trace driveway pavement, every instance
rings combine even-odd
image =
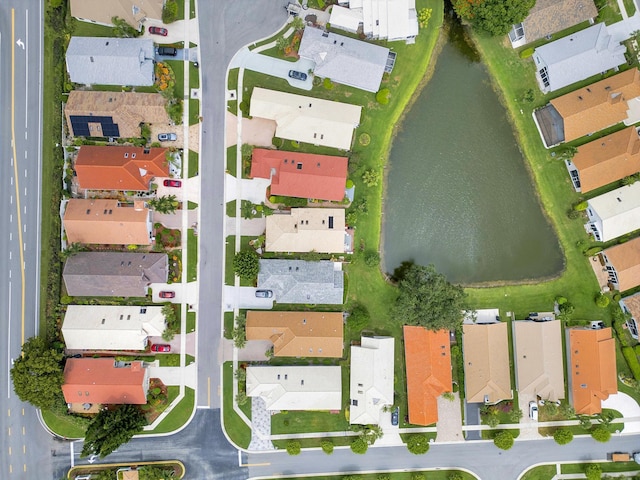
[[[465,400],[464,404],[465,412],[464,418],[465,422],[465,425],[481,425],[480,408],[481,404],[477,403],[469,403]],[[477,430],[466,430],[466,440],[481,440],[481,432]]]
[[[144,24],[145,28],[142,38],[151,38],[157,44],[161,44],[165,45],[172,44],[184,41],[184,32],[187,22],[189,23],[188,27],[189,31],[190,39],[197,39],[199,36],[199,27],[197,18],[177,21],[170,24],[164,24],[161,20],[147,19]],[[167,37],[149,34],[148,29],[151,26],[166,28],[168,32]]]
[[[196,308],[197,308],[198,296],[198,286],[197,282],[190,282],[186,284],[186,288],[180,283],[174,283],[170,284],[164,283],[154,283],[149,286],[152,288],[152,301],[155,303],[163,303],[168,302],[176,304],[186,303]],[[175,292],[175,297],[170,299],[159,298],[159,294],[162,291],[170,291]]]
[[[185,385],[193,389],[196,389],[196,363],[192,363],[184,368],[178,367],[165,367],[153,366],[149,367],[149,378],[158,378],[166,385],[180,385],[183,377],[184,379]]]
[[[255,204],[259,204],[265,201],[266,197],[266,190],[272,181],[269,179],[258,178],[250,179],[241,179],[239,180],[229,174],[225,174],[225,201],[229,202],[238,198],[238,186],[240,187],[240,195],[241,199],[248,200]]]
[[[181,335],[177,335],[170,341],[165,341],[161,336],[157,336],[149,337],[149,342],[152,344],[167,344],[171,346],[171,353],[182,353],[181,344]],[[195,357],[195,353],[196,335],[195,333],[196,332],[185,334],[185,353],[191,355]]]
[[[239,224],[239,230],[243,236],[259,236],[266,232],[266,220],[265,216],[260,218],[248,219],[240,219]],[[234,217],[225,217],[226,226],[225,231],[225,236],[237,235],[237,219]]]
[[[313,75],[307,73],[315,68],[315,64],[312,60],[301,58],[294,62],[279,59],[251,51],[246,46],[236,54],[231,63],[230,68],[243,68],[268,75],[284,79],[293,87],[309,91],[313,88]],[[288,72],[293,70],[307,74],[307,79],[303,81],[290,78]]]
[[[529,414],[529,404],[532,400],[537,402],[537,397],[536,395],[519,392],[518,400],[519,402],[519,408],[523,411],[523,416],[520,422],[521,426],[519,438],[526,439],[538,439],[543,438],[538,432],[538,422],[532,419]]]
[[[243,143],[259,147],[273,147],[272,143],[276,128],[276,122],[273,120],[258,118],[242,118],[242,141]],[[225,148],[236,145],[238,137],[237,126],[237,116],[227,110],[226,115]]]
[[[154,211],[153,216],[153,223],[160,223],[167,228],[172,229],[182,229],[182,210],[178,210],[172,214],[164,214]],[[191,228],[198,220],[198,209],[188,210],[188,224]]]
[[[465,439],[462,430],[462,414],[459,393],[455,391],[454,396],[454,400],[447,400],[442,395],[437,398],[438,417],[438,421],[436,425],[437,433],[436,442],[440,443],[445,442],[464,441]]]
[[[640,418],[640,407],[636,401],[630,396],[624,393],[621,392],[611,395],[607,399],[602,402],[602,407],[619,411],[626,418]],[[625,434],[632,433],[640,433],[640,421],[631,421],[629,422],[625,422],[624,431]]]
[[[273,298],[256,298],[255,295],[256,288],[252,287],[237,287],[224,285],[224,311],[233,311],[234,307],[241,309],[251,308],[258,309],[273,309]]]
[[[167,177],[157,177],[155,182],[158,184],[157,195],[159,197],[167,195],[175,195],[178,201],[183,201],[183,199],[196,203],[200,203],[200,176],[184,179],[180,179],[182,183],[180,187],[168,187],[164,186],[164,179],[171,179]]]

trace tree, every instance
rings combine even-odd
[[[95,479],[96,480],[117,480],[117,475],[115,471],[114,470],[104,469],[106,470],[101,470],[96,474]]]
[[[165,4],[162,11],[162,22],[166,24],[171,23],[177,20],[178,12],[178,3],[174,0],[166,0]]]
[[[328,455],[332,454],[334,450],[334,446],[332,442],[329,440],[325,440],[321,441],[321,447],[324,453]]]
[[[373,267],[379,265],[380,261],[380,254],[376,251],[370,250],[366,252],[365,253],[364,258],[366,266]]]
[[[347,324],[351,330],[356,331],[361,331],[369,323],[370,317],[368,310],[364,305],[360,303],[356,303],[352,308],[347,319]]]
[[[295,440],[291,440],[289,441],[288,441],[286,446],[286,450],[288,454],[293,456],[298,455],[301,453],[301,446],[299,441]]]
[[[137,30],[120,17],[114,16],[111,20],[114,27],[114,33],[116,37],[127,38],[132,38],[140,36],[141,32]]]
[[[595,302],[597,306],[601,308],[607,308],[610,302],[610,298],[602,293],[600,293],[602,292],[598,293],[595,299]]]
[[[426,478],[425,474],[421,472],[416,472],[411,474],[411,480],[425,480]]]
[[[177,478],[175,474],[175,469],[164,466],[152,465],[146,465],[138,468],[139,480],[160,480],[158,479],[168,480]]]
[[[116,408],[112,410],[101,410],[89,425],[85,434],[84,445],[82,450],[81,457],[93,454],[96,454],[103,458],[111,453],[120,446],[126,443],[136,434],[142,431],[143,427],[147,423],[144,415],[136,406],[127,404]]]
[[[596,463],[590,463],[585,469],[585,473],[587,480],[600,480],[602,477],[602,471],[600,465]]]
[[[62,399],[61,388],[64,380],[62,362],[64,354],[55,350],[43,337],[32,337],[22,346],[22,355],[16,359],[10,373],[15,392],[22,401],[28,402],[38,408],[46,409],[50,408]]]
[[[369,446],[367,441],[362,435],[354,439],[351,444],[350,447],[353,452],[353,453],[360,454],[365,454],[367,451]]]
[[[376,170],[370,169],[364,172],[362,176],[363,181],[366,186],[370,187],[377,186],[380,180],[380,172]]]
[[[419,27],[422,28],[426,28],[431,17],[432,13],[432,9],[430,8],[421,8],[418,12],[418,19]]]
[[[254,250],[242,250],[235,255],[233,262],[233,268],[236,275],[246,279],[252,280],[256,278],[259,272],[259,258],[257,254]]]
[[[396,300],[395,311],[398,317],[404,324],[413,325],[421,325],[430,330],[436,331],[443,329],[454,330],[461,325],[465,294],[461,287],[448,282],[444,276],[436,271],[433,265],[423,266],[412,264],[403,272],[403,276],[398,285],[400,294]]]
[[[517,408],[512,408],[512,409],[509,413],[509,421],[512,423],[519,423],[523,416],[523,412],[521,409]]]
[[[428,437],[424,434],[409,434],[407,442],[407,448],[412,454],[419,455],[427,453],[429,449],[429,441]]]
[[[463,480],[463,477],[461,473],[459,472],[454,472],[450,474],[449,474],[447,478],[447,480]]]
[[[287,38],[283,37],[278,37],[276,41],[276,45],[279,51],[282,53],[289,44],[289,40]]]
[[[536,0],[453,0],[453,7],[457,14],[462,18],[471,22],[473,26],[493,36],[498,36],[507,34],[514,24],[521,23],[529,13],[530,9],[534,6]]]
[[[180,330],[180,320],[177,315],[175,306],[170,303],[166,303],[162,308],[161,312],[165,319],[166,327],[162,334],[163,340],[167,341],[171,341]]]
[[[514,440],[513,436],[510,431],[506,430],[498,433],[494,436],[494,442],[495,446],[503,450],[508,450],[514,445]]]
[[[291,23],[291,27],[295,30],[300,30],[304,29],[305,25],[304,20],[296,15]]]
[[[569,443],[573,440],[573,434],[571,430],[565,427],[561,427],[556,430],[553,435],[554,440],[560,445],[565,445]]]
[[[609,441],[611,437],[611,432],[603,425],[598,425],[591,430],[591,435],[593,439],[599,442],[605,443]]]
[[[176,195],[165,195],[158,198],[155,198],[148,201],[148,206],[153,210],[159,213],[164,214],[171,214],[175,212],[180,205],[180,203],[177,199]]]
[[[377,92],[376,96],[376,100],[379,104],[384,105],[388,104],[389,102],[390,96],[390,92],[388,88],[383,88]]]
[[[232,333],[232,337],[236,348],[244,348],[247,342],[246,337],[246,331],[245,327],[246,323],[246,316],[244,313],[240,313],[235,319],[234,327]],[[245,373],[245,381],[246,379],[246,371]]]

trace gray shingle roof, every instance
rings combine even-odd
[[[147,292],[147,286],[152,283],[162,283],[167,281],[168,271],[168,256],[163,253],[93,252],[81,252],[70,257],[64,266],[63,277],[67,291],[70,296],[108,296],[141,297],[145,296]]]
[[[92,37],[72,37],[66,54],[66,63],[71,81],[75,83],[86,84],[144,86],[151,86],[154,82],[154,67],[155,49],[152,39]]]
[[[296,304],[343,304],[343,292],[344,274],[341,268],[341,264],[329,261],[275,260],[260,259],[260,272],[258,276],[258,288],[272,290],[277,303]]]

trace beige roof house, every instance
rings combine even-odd
[[[342,410],[342,375],[340,366],[249,366],[246,370],[246,392],[249,397],[260,397],[265,401],[267,410]]]
[[[378,424],[380,420],[380,414],[383,407],[394,403],[394,355],[395,339],[391,337],[362,337],[360,346],[351,346],[350,399],[350,423],[366,425],[371,424]]]
[[[251,96],[250,109],[250,116],[274,120],[277,124],[275,136],[296,141],[348,150],[351,146],[354,130],[360,123],[362,106],[355,105],[325,100],[255,87]]]
[[[145,207],[144,202],[138,201],[132,206],[122,206],[118,200],[108,199],[69,199],[64,216],[64,226],[68,243],[95,244],[140,245],[150,245],[152,237],[152,227],[150,210]]]
[[[269,252],[308,252],[313,251],[321,253],[343,253],[348,242],[345,242],[345,209],[309,208],[293,208],[288,212],[266,216],[266,241],[265,250]]]
[[[164,0],[113,0],[106,2],[103,0],[70,0],[70,7],[71,15],[79,20],[87,22],[96,23],[104,25],[113,25],[112,20],[113,17],[118,17],[124,20],[133,27],[140,30],[146,18],[161,20]]]
[[[640,285],[640,236],[631,240],[614,246],[604,250],[601,254],[603,258],[609,279],[609,286],[620,291],[625,291]]]
[[[463,325],[463,345],[465,380],[466,400],[470,403],[477,403],[494,404],[513,397],[510,376],[507,322],[497,322],[499,323]]]
[[[320,357],[337,358],[342,357],[343,347],[343,314],[339,312],[294,312],[272,311],[248,311],[246,318],[246,340],[271,340],[274,345],[274,357]]]
[[[147,346],[147,337],[152,336],[161,336],[165,328],[165,320],[161,306],[116,306],[94,305],[68,305],[62,327],[62,332],[65,342],[66,348],[72,350],[144,350]]]
[[[536,395],[545,400],[556,401],[565,397],[564,388],[564,374],[562,348],[561,322],[557,320],[540,322],[526,320],[512,322],[514,345],[514,352],[516,371],[516,382],[517,390],[522,394]]]

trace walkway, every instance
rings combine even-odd
[[[249,446],[249,450],[254,451],[267,451],[274,450],[275,448],[270,439],[271,427],[271,414],[266,409],[266,402],[260,397],[253,397],[251,400],[252,403],[251,408],[251,426],[252,432],[251,441]]]

